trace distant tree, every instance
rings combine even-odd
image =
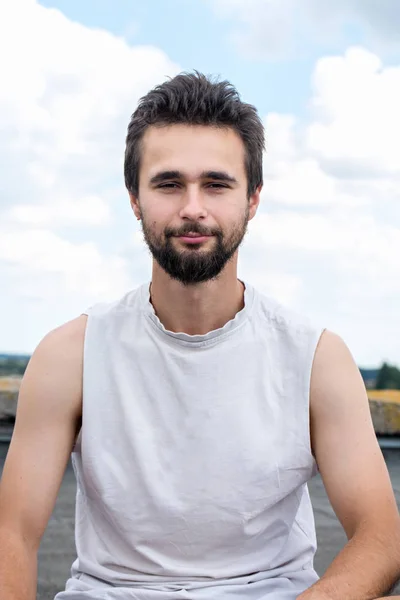
[[[381,367],[378,373],[376,385],[376,390],[393,389],[400,389],[400,371],[397,367],[384,362]]]
[[[26,369],[29,358],[27,357],[15,357],[11,355],[9,356],[4,356],[0,358],[0,376],[23,376]]]

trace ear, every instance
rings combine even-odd
[[[262,189],[263,185],[260,185],[256,190],[249,198],[249,220],[251,220],[256,214],[258,207],[260,203],[260,196]]]
[[[141,219],[141,213],[138,198],[135,196],[130,192],[129,193],[130,203],[136,218],[139,220]]]

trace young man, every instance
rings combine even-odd
[[[387,593],[400,575],[400,529],[398,513],[389,477],[373,431],[365,388],[358,369],[344,342],[335,333],[319,329],[237,278],[238,251],[250,219],[256,216],[262,184],[263,126],[254,108],[242,102],[234,88],[226,82],[214,82],[199,73],[178,75],[143,97],[129,125],[125,160],[125,177],[131,204],[153,258],[152,279],[114,303],[95,305],[85,314],[49,333],[35,350],[22,383],[16,422],[0,488],[0,600],[33,600],[35,596],[38,546],[52,511],[71,449],[77,478],[76,519],[77,557],[65,590],[56,596],[57,600],[236,600],[313,600],[367,600]],[[320,580],[314,570],[315,530],[307,483],[318,467],[332,504],[350,540]]]

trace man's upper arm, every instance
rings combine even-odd
[[[387,519],[389,524],[397,524],[398,512],[388,472],[376,438],[371,417],[366,389],[359,370],[349,350],[341,338],[329,331],[325,331],[322,335],[315,355],[311,379],[310,402],[312,447],[329,499],[348,537],[351,538],[360,523],[370,522],[378,518],[381,524]]]
[[[37,549],[52,512],[78,429],[81,413],[82,369],[83,346],[86,318],[82,316],[51,332],[40,342],[29,362],[20,388],[15,425],[0,484],[0,527],[20,537],[32,548]]]

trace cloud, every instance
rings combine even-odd
[[[398,259],[400,255],[400,227],[392,225],[380,225],[371,215],[354,213],[349,220],[350,213],[337,210],[333,210],[322,214],[297,214],[291,211],[268,214],[261,214],[251,224],[252,244],[260,249],[266,247],[272,251],[276,248],[295,253],[303,253],[304,258],[308,257],[308,265],[317,254],[319,259],[325,255],[325,260],[333,261],[339,277],[349,275],[363,278],[367,288],[369,281],[380,282],[376,289],[382,296],[394,293],[400,294],[400,263]]]
[[[342,56],[321,58],[317,63],[313,75],[313,94],[307,119],[297,119],[292,115],[271,113],[266,116],[267,151],[265,159],[264,186],[259,214],[250,223],[241,263],[244,273],[250,272],[262,289],[290,306],[319,319],[321,323],[339,332],[349,342],[362,363],[372,365],[378,348],[394,361],[400,353],[400,341],[395,332],[400,323],[399,303],[400,293],[400,137],[398,129],[397,101],[400,85],[400,68],[385,67],[378,57],[360,48],[350,48]]]
[[[354,173],[359,169],[361,175],[365,176],[366,172],[384,175],[400,174],[400,122],[398,118],[398,107],[400,103],[400,66],[384,68],[377,56],[361,48],[351,48],[342,56],[323,58],[318,61],[313,78],[314,96],[312,104],[319,118],[308,130],[308,144],[311,149],[333,165],[342,163],[346,169],[351,168]]]
[[[109,204],[100,197],[92,195],[88,195],[79,199],[79,203],[58,197],[54,203],[42,204],[19,204],[9,209],[4,216],[5,220],[9,220],[18,223],[39,226],[99,226],[108,224],[112,218]]]
[[[308,118],[300,120],[292,116],[275,113],[268,114],[265,120],[267,139],[267,152],[264,165],[265,183],[262,201],[269,206],[314,210],[329,210],[334,208],[356,217],[359,211],[382,207],[382,219],[387,215],[387,222],[398,221],[400,213],[400,123],[398,116],[398,107],[400,103],[400,66],[385,67],[377,57],[363,48],[350,48],[341,56],[321,58],[316,64],[312,79],[313,94],[310,100]]]
[[[57,205],[64,214],[67,203],[76,216],[72,219],[75,224],[94,226],[105,223],[108,213],[103,203],[109,199],[111,179],[114,189],[116,177],[122,182],[122,156],[127,124],[140,96],[156,83],[179,70],[163,52],[153,47],[130,47],[124,41],[105,31],[91,29],[69,20],[58,10],[44,8],[33,0],[14,0],[0,6],[0,54],[9,59],[1,61],[0,124],[3,131],[0,143],[0,163],[2,167],[1,207],[12,207],[12,213],[25,221],[31,216],[33,222],[58,222]],[[101,213],[101,217],[93,217],[91,207]],[[43,216],[48,206],[48,216]]]
[[[0,64],[0,125],[2,132],[0,140],[0,221],[1,225],[0,264],[5,270],[11,263],[27,281],[31,272],[44,273],[60,291],[87,293],[102,297],[114,294],[129,283],[129,270],[125,260],[116,254],[108,255],[100,248],[102,236],[96,233],[97,228],[108,231],[112,226],[118,227],[118,217],[111,209],[124,193],[122,163],[127,124],[140,96],[155,84],[180,70],[159,48],[141,46],[131,47],[123,40],[106,31],[89,28],[68,19],[58,10],[45,8],[33,0],[14,0],[0,4],[0,53],[3,58]],[[62,237],[67,227],[81,230],[85,241],[77,243]],[[34,294],[39,293],[39,288],[33,285]]]
[[[68,241],[45,229],[35,229],[31,228],[23,230],[0,231],[0,260],[9,265],[15,266],[22,277],[27,272],[33,275],[49,275],[58,286],[53,287],[53,297],[60,293],[68,294],[83,293],[106,299],[114,299],[116,294],[123,294],[130,285],[128,265],[122,257],[114,256],[105,256],[101,253],[93,242],[75,243]],[[29,295],[43,297],[43,290],[40,283],[40,287],[35,285],[28,290]],[[47,287],[46,301],[50,300]]]
[[[358,26],[364,33],[363,41],[376,50],[381,51],[385,49],[391,51],[400,49],[400,5],[397,0],[383,0],[379,3],[369,0],[338,0],[334,3],[330,0],[304,0],[300,3],[296,0],[211,0],[206,0],[212,7],[216,15],[232,24],[231,38],[242,54],[252,57],[265,58],[280,58],[299,52],[303,53],[313,42],[337,44],[339,37],[344,35],[344,25],[348,23]]]

